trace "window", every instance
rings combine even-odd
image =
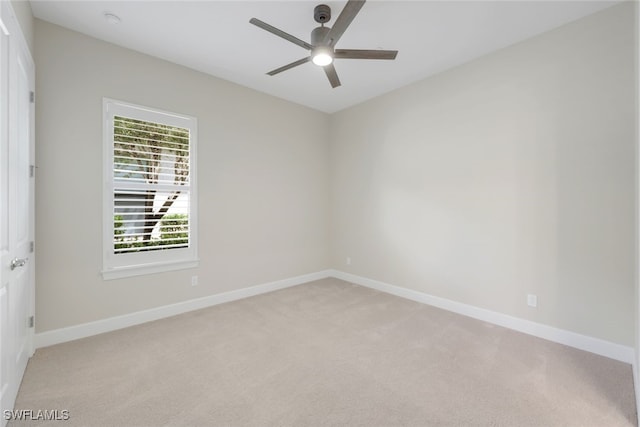
[[[196,118],[156,110],[109,99],[103,99],[105,160],[104,177],[104,216],[103,220],[104,240],[103,278],[108,279],[193,267],[197,267],[197,204],[195,175],[196,135]]]

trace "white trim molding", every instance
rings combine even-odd
[[[635,353],[634,348],[511,316],[501,313],[473,306],[367,278],[336,270],[325,270],[317,272],[240,289],[124,315],[54,330],[37,333],[35,337],[36,349],[112,331],[176,315],[286,288],[325,278],[332,277],[390,294],[439,308],[527,334],[631,364],[634,368],[634,378],[637,378],[636,367],[634,363]]]
[[[330,276],[373,289],[446,310],[524,333],[558,343],[627,363],[633,364],[635,353],[633,348],[592,337],[511,316],[501,313],[477,307],[382,282],[333,269]]]
[[[164,318],[217,305],[286,288],[295,286],[312,281],[330,277],[332,271],[327,270],[271,282],[237,290],[222,293],[159,307],[73,326],[42,332],[35,335],[36,349],[96,335]]]

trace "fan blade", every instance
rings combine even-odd
[[[396,58],[398,51],[392,50],[366,50],[344,49],[336,49],[334,52],[334,58],[349,59],[364,59],[387,60],[393,60]]]
[[[360,10],[364,4],[366,0],[349,0],[338,17],[331,29],[327,34],[324,41],[332,47],[334,47]]]
[[[268,75],[272,76],[279,73],[290,69],[303,64],[310,61],[312,57],[306,57],[301,59],[281,67],[273,70],[267,73]]]
[[[332,88],[335,88],[341,85],[341,84],[334,66],[333,63],[323,67],[326,74],[331,84]]]
[[[249,22],[269,32],[293,43],[308,50],[312,50],[313,46],[306,42],[300,39],[274,27],[256,18],[252,18]]]

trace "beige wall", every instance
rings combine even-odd
[[[327,115],[160,60],[118,47],[36,19],[37,107],[36,115],[37,199],[36,225],[37,239],[37,331],[41,332],[323,270],[328,267],[328,184]],[[200,231],[199,248],[201,261],[200,268],[105,282],[101,279],[102,163],[102,97],[108,97],[198,117],[198,162]],[[191,287],[191,275],[199,275],[200,286]]]
[[[23,34],[30,50],[33,56],[34,48],[34,20],[29,0],[11,0],[11,4],[15,13]]]
[[[333,267],[369,278],[626,345],[634,346],[634,59],[634,13],[628,2],[331,116],[331,250]],[[538,309],[526,306],[526,293],[538,294]]]

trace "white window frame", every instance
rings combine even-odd
[[[168,112],[152,108],[107,98],[103,98],[103,145],[104,149],[103,230],[103,279],[107,280],[197,267],[199,263],[197,247],[198,228],[197,207],[197,119],[190,116]],[[114,192],[115,188],[113,168],[114,160],[114,115],[189,129],[190,136],[189,171],[190,184],[189,211],[190,230],[189,247],[119,254],[114,254]]]

